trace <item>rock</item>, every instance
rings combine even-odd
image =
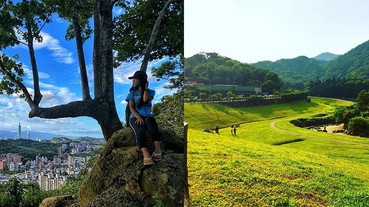
[[[73,199],[71,196],[58,196],[56,197],[50,197],[43,200],[39,207],[65,207],[73,205],[75,201]]]
[[[136,146],[136,139],[132,130],[130,127],[124,127],[124,128],[114,133],[107,143],[106,148],[105,153],[109,153],[115,148],[131,146]],[[162,144],[162,149],[165,151],[170,151],[178,153],[183,153],[184,151],[184,139],[177,136],[175,132],[174,131],[164,130],[160,129]],[[148,145],[149,151],[153,151],[153,147],[149,147],[153,145],[151,139],[151,137],[149,133],[147,133],[148,141]]]
[[[164,130],[160,130],[161,133],[162,147],[165,151],[172,151],[178,153],[184,153],[184,139],[180,137],[178,137],[174,131]]]
[[[129,206],[153,206],[158,202],[167,207],[174,207],[183,206],[184,188],[184,155],[179,153],[169,153],[163,154],[162,160],[154,165],[149,167],[143,165],[143,158],[136,145],[134,135],[130,128],[124,128],[113,135],[108,141],[105,148],[95,163],[86,179],[83,183],[79,192],[78,201],[81,207],[94,206],[118,207]],[[179,138],[167,133],[167,139],[173,142],[168,142],[163,139],[163,145],[175,150],[180,151],[180,142],[172,141]]]

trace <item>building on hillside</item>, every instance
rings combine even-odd
[[[0,170],[3,170],[7,168],[7,163],[6,159],[2,160],[4,159],[0,159]]]
[[[27,132],[27,139],[30,139],[30,132]]]
[[[66,184],[67,180],[68,179],[64,176],[60,176],[60,175],[53,172],[46,173],[42,172],[38,174],[38,183],[40,188],[46,191],[59,189],[61,187]]]
[[[18,171],[18,167],[19,167],[18,163],[11,162],[9,165],[9,170],[12,171]]]

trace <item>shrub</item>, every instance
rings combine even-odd
[[[354,135],[364,136],[368,136],[369,134],[369,120],[364,118],[365,117],[355,117],[351,119],[348,124],[348,131]]]

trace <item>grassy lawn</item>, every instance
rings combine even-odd
[[[299,117],[308,117],[316,114],[328,112],[340,105],[350,105],[351,103],[338,100],[318,98],[313,97],[311,102],[300,102],[256,107],[230,108],[219,105],[197,104],[185,104],[185,121],[189,123],[188,154],[189,179],[191,199],[194,206],[369,206],[369,139],[311,131],[290,125],[289,120]],[[228,128],[221,129],[219,135],[200,132],[204,127],[212,128],[217,125]],[[245,123],[238,128],[236,137],[231,136],[229,125],[235,123]]]

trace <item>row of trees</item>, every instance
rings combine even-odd
[[[369,137],[369,90],[364,90],[359,93],[355,104],[351,106],[345,107],[340,107],[335,110],[334,118],[335,116],[335,121],[339,123],[344,123],[344,128],[348,130],[348,132],[354,135],[363,136]]]
[[[356,97],[358,93],[364,90],[369,88],[369,80],[365,80],[346,78],[347,77],[335,78],[333,78],[335,77],[323,80],[317,79],[308,83],[308,87],[310,95],[317,96],[329,97],[338,98],[352,98]]]

